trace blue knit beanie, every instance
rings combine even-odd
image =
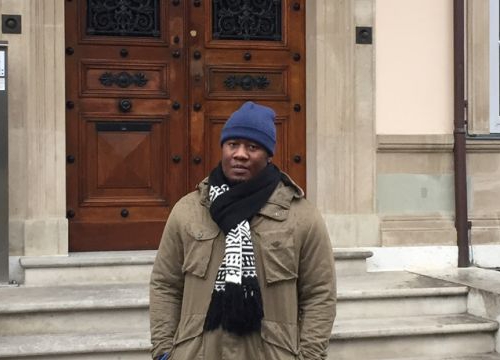
[[[254,141],[264,147],[271,156],[273,156],[276,142],[275,113],[271,108],[248,101],[230,116],[222,129],[220,141],[221,145],[227,140],[240,138]]]

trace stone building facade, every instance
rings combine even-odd
[[[314,0],[298,1],[306,11],[306,105],[307,195],[321,210],[329,227],[334,247],[370,249],[375,253],[369,264],[372,269],[455,266],[457,253],[454,219],[453,156],[453,0]],[[21,256],[68,255],[68,226],[66,202],[65,60],[64,5],[71,0],[0,0],[0,13],[22,15],[22,34],[0,34],[0,39],[9,41],[9,108],[10,254],[13,260]],[[468,200],[474,263],[488,267],[499,267],[500,249],[500,143],[494,138],[476,140],[472,137],[467,140]],[[490,101],[489,42],[489,0],[468,1],[467,14],[469,133],[479,135],[490,134],[488,106]],[[368,27],[373,29],[373,43],[356,44],[356,27]]]

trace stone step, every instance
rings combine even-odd
[[[467,301],[468,287],[407,272],[374,272],[361,275],[340,276],[337,280],[338,288],[338,306],[337,319],[385,317],[429,315],[464,313],[467,311]]]
[[[464,355],[471,354],[475,355],[495,352],[495,332],[498,328],[498,323],[466,314],[460,315],[448,315],[369,319],[348,319],[336,321],[333,329],[330,343],[329,354],[332,359],[343,360],[365,359],[369,360],[394,358],[394,354],[401,354],[407,357],[421,358],[425,356],[449,356],[459,354]]]
[[[12,335],[50,333],[63,333],[71,331],[101,333],[119,331],[125,328],[138,331],[147,331],[149,325],[148,314],[149,297],[147,284],[120,284],[44,287],[23,287],[0,289],[0,335]],[[365,318],[428,315],[463,313],[467,311],[466,287],[405,272],[393,272],[389,273],[367,273],[362,276],[338,277],[338,296],[337,319]]]
[[[7,360],[31,359],[42,360],[129,360],[150,360],[151,358],[149,351],[150,345],[149,333],[145,332],[130,332],[126,333],[98,334],[80,334],[80,333],[48,335],[33,335],[0,337],[0,359]]]
[[[52,256],[20,257],[20,264],[24,271],[24,284],[30,286],[54,286],[96,284],[148,283],[156,254],[156,251],[118,251],[116,252],[100,252],[72,253],[67,256]]]
[[[116,252],[98,252],[72,253],[67,256],[52,256],[20,257],[20,264],[24,271],[24,284],[31,286],[47,286],[96,284],[131,283],[148,283],[152,267],[157,251],[118,251]],[[356,249],[333,249],[336,260],[337,275],[361,274],[366,271],[366,259],[371,256],[373,252]]]
[[[21,335],[52,334],[72,332],[91,333],[103,333],[124,331],[149,331],[149,316],[148,312],[149,302],[148,288],[147,284],[109,284],[107,285],[69,286],[47,287],[25,287],[0,289],[0,335]]]
[[[491,353],[487,354],[467,355],[463,356],[459,355],[453,356],[428,357],[397,358],[385,359],[383,360],[500,360],[500,354],[496,353]]]
[[[482,353],[493,353],[495,345],[493,332],[498,328],[498,323],[467,315],[441,316],[411,317],[395,319],[369,319],[340,321],[334,326],[329,353],[331,359],[347,360],[370,359],[390,359],[395,353],[420,359],[425,356],[449,356],[456,354],[475,356]],[[40,336],[32,335],[0,337],[0,359],[68,359],[133,359],[140,360],[149,358],[149,334],[145,332],[129,332],[127,333],[99,334],[60,334]]]

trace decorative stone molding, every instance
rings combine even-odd
[[[453,135],[377,135],[377,152],[420,152],[424,153],[429,152],[448,152],[453,151]]]
[[[453,152],[453,135],[449,134],[439,134],[435,135],[377,135],[377,153],[448,153]],[[500,152],[500,137],[498,138],[483,138],[481,139],[467,138],[467,153],[495,153]]]
[[[481,140],[467,139],[466,149],[468,153],[500,153],[500,138],[494,140],[492,139],[483,139]]]

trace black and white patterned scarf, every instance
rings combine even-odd
[[[213,219],[225,234],[225,255],[218,271],[213,292],[204,327],[207,331],[221,327],[226,331],[240,335],[246,334],[260,329],[263,312],[262,299],[255,267],[255,260],[249,221],[265,204],[277,186],[281,178],[281,171],[271,163],[256,176],[245,182],[230,187],[227,183],[220,164],[210,173],[209,180],[210,213]]]

